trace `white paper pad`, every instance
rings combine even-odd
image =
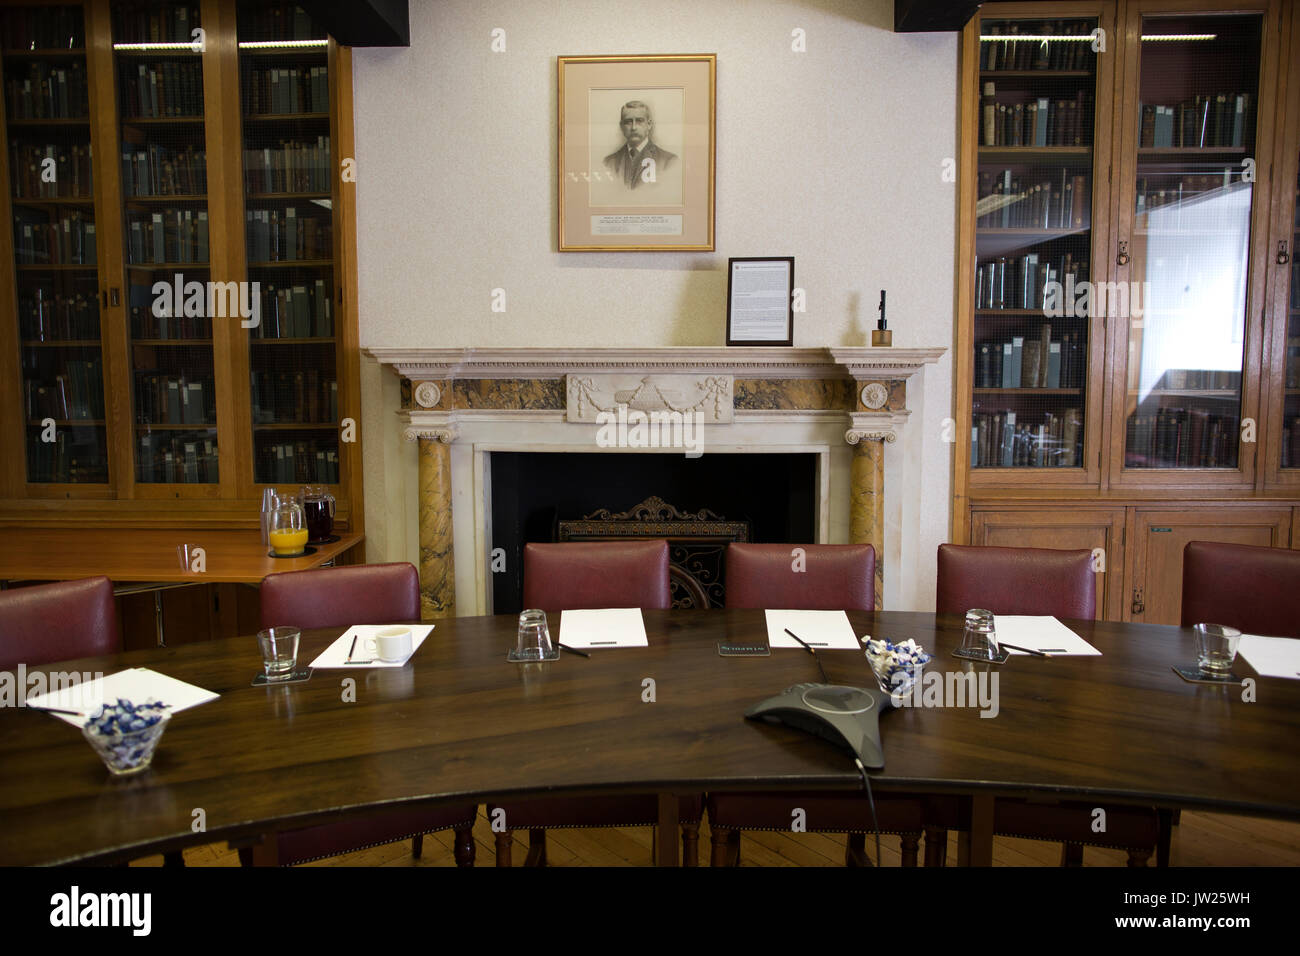
[[[861,650],[861,645],[854,633],[845,611],[819,610],[770,610],[765,610],[769,648],[802,648],[798,642],[784,632],[787,628],[807,644],[815,648]]]
[[[354,625],[325,649],[309,666],[315,669],[337,669],[358,670],[370,667],[401,668],[408,662],[434,628],[434,624],[390,624],[386,625]],[[410,628],[412,638],[412,649],[410,654],[397,661],[387,662],[371,656],[365,639],[376,635],[381,629],[398,626]],[[369,664],[346,664],[355,636],[356,640],[355,660],[368,660]]]
[[[1238,654],[1246,660],[1261,676],[1294,679],[1300,679],[1300,640],[1290,638],[1258,636],[1243,634],[1238,643]]]
[[[591,648],[648,646],[648,641],[640,608],[595,609],[566,610],[561,612],[558,642],[576,648]]]
[[[995,615],[994,622],[997,639],[1000,645],[1005,642],[1056,656],[1101,656],[1101,652],[1080,637],[1052,616],[1033,616]],[[1026,656],[1024,652],[1008,649],[1008,654]]]
[[[151,697],[160,702],[170,705],[170,714],[217,699],[218,694],[145,668],[133,668],[52,692],[28,698],[25,704],[35,707],[47,707],[80,711],[87,716],[51,714],[78,728],[84,725],[88,716],[99,706],[108,703],[114,704],[120,698],[139,704]]]

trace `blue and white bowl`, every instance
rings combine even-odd
[[[165,705],[150,699],[139,705],[119,698],[117,702],[98,708],[82,727],[82,733],[114,775],[124,775],[136,773],[148,768],[170,717]]]
[[[899,644],[895,644],[886,640],[867,639],[865,646],[867,659],[882,691],[891,694],[896,700],[907,695],[920,677],[923,666],[933,658],[919,645],[910,639]]]

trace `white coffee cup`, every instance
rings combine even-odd
[[[410,628],[399,626],[391,626],[380,629],[373,636],[365,639],[368,649],[367,653],[380,660],[391,662],[402,660],[411,653],[413,640]]]

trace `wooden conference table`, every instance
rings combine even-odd
[[[595,651],[590,659],[566,653],[557,663],[522,666],[505,662],[517,629],[514,615],[442,620],[409,665],[397,670],[317,671],[308,683],[266,689],[249,686],[261,660],[251,637],[150,650],[60,665],[58,670],[105,671],[143,665],[222,694],[218,700],[175,715],[149,770],[134,778],[112,779],[74,727],[26,709],[0,709],[0,865],[110,862],[222,839],[247,842],[274,830],[325,822],[369,807],[473,801],[524,794],[660,794],[659,863],[677,862],[675,794],[712,790],[861,788],[852,760],[827,742],[791,729],[743,720],[747,706],[794,683],[818,680],[816,664],[804,651],[775,650],[769,658],[721,658],[715,642],[764,633],[762,611],[648,611],[645,616],[649,648]],[[872,776],[876,790],[962,794],[971,798],[971,831],[962,837],[965,862],[990,864],[994,796],[1039,794],[1300,819],[1300,682],[1258,678],[1253,702],[1242,702],[1241,689],[1183,683],[1170,668],[1195,659],[1192,632],[1169,627],[1076,621],[1069,623],[1104,656],[1046,659],[1015,657],[999,668],[999,713],[989,720],[976,708],[905,708],[881,715],[885,768]],[[960,642],[961,618],[907,612],[849,613],[857,633],[920,642],[936,656],[928,671],[960,671],[969,666],[949,655]],[[831,651],[821,654],[830,681],[862,686],[872,680],[862,652]],[[308,663],[341,629],[304,632],[299,663]],[[344,703],[341,683],[356,678],[356,701]],[[200,807],[206,816],[206,833],[190,829]],[[654,679],[654,702],[643,701],[646,677]],[[1239,658],[1238,674],[1256,676]]]

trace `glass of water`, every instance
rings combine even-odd
[[[257,636],[264,663],[265,672],[268,681],[282,681],[290,678],[296,665],[300,632],[299,628],[285,627],[274,627],[258,632]]]
[[[994,616],[990,611],[983,609],[970,609],[966,614],[962,643],[955,655],[972,660],[995,661],[1000,659],[1001,652],[997,641]]]
[[[545,612],[539,609],[526,609],[520,614],[516,650],[510,659],[518,661],[535,661],[554,660],[559,656],[551,640]]]
[[[1240,630],[1233,627],[1209,623],[1199,623],[1194,626],[1198,648],[1198,666],[1203,675],[1214,677],[1227,677],[1231,672],[1241,634]]]

